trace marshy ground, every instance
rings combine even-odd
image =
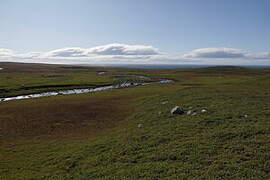
[[[215,67],[196,69],[134,69],[87,67],[9,63],[0,63],[0,97],[4,97],[55,90],[83,87],[95,87],[128,80],[141,81],[149,81],[162,78],[174,80],[174,83],[162,84],[155,83],[143,86],[92,93],[56,96],[5,102],[0,102],[0,179],[117,179],[270,179],[270,69],[252,69],[236,67]],[[186,112],[191,111],[196,115],[171,115],[170,110],[176,106],[181,106]],[[147,77],[139,78],[131,75],[135,74]],[[203,108],[207,111],[202,113]]]

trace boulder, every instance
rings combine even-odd
[[[99,71],[98,73],[97,71],[98,75],[102,75],[107,73],[103,71]]]
[[[191,115],[192,113],[192,111],[190,109],[188,112],[187,110],[187,115]]]
[[[175,106],[175,107],[171,109],[171,114],[175,115],[176,114],[183,114],[184,112],[184,110],[178,106]]]
[[[204,109],[201,110],[202,113],[206,113],[208,111]]]

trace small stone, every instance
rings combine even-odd
[[[178,106],[176,106],[172,109],[171,110],[171,114],[174,114],[172,115],[177,114],[183,114],[184,112],[184,110]]]
[[[164,105],[168,103],[168,102],[169,101],[165,101],[161,103]]]
[[[187,110],[187,115],[191,115],[192,113],[192,111],[190,109],[188,112]]]
[[[204,109],[201,110],[202,113],[206,113],[208,111]]]
[[[244,117],[247,118],[249,116],[245,114]]]
[[[143,125],[142,124],[138,124],[138,128],[142,128]]]
[[[98,73],[98,75],[102,75],[106,73],[107,72],[101,71],[96,73]]]
[[[198,114],[195,112],[191,115],[194,116]]]

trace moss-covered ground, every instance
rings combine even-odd
[[[143,86],[92,93],[10,101],[0,103],[0,179],[8,180],[15,179],[73,179],[77,180],[146,179],[245,179],[270,179],[270,69],[253,69],[234,67],[217,67],[197,69],[178,69],[156,70],[100,68],[68,68],[56,67],[51,65],[38,72],[27,69],[23,70],[19,68],[8,71],[8,65],[4,64],[5,71],[0,72],[0,85],[2,89],[10,89],[9,94],[18,94],[26,92],[18,90],[22,83],[33,86],[76,84],[76,86],[90,84],[94,86],[104,83],[113,83],[114,75],[121,74],[137,74],[155,78],[167,78],[175,80],[175,83],[163,84],[155,83]],[[191,109],[193,115],[171,115],[170,110],[177,105],[184,108],[186,112]],[[106,75],[98,75],[96,71],[106,71]],[[51,76],[48,81],[45,76]],[[5,97],[4,91],[0,96]],[[202,113],[202,108],[207,111]]]

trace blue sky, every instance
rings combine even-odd
[[[229,63],[238,59],[263,59],[263,63],[269,63],[270,53],[270,0],[135,0],[56,0],[52,1],[46,0],[0,0],[0,59],[41,59],[40,54],[32,56],[33,52],[42,52],[43,59],[60,50],[63,57],[57,54],[58,59],[68,59],[67,54],[87,62],[86,56],[91,56],[92,59],[147,59],[155,54],[155,59],[168,59],[173,62],[179,59],[189,60],[200,59],[222,59]],[[105,53],[93,53],[93,48],[107,49]],[[154,53],[145,54],[141,49],[145,48],[149,53],[149,45]],[[82,49],[69,49],[67,53],[63,51],[73,47]],[[116,48],[119,55],[115,51],[110,55],[111,50]],[[95,58],[94,54],[99,56]]]

